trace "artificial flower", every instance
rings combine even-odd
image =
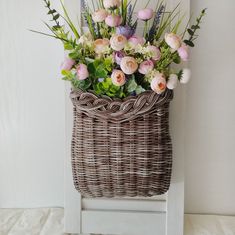
[[[120,25],[122,21],[121,16],[113,14],[112,15],[108,15],[105,20],[105,22],[108,26],[112,27],[116,27]]]
[[[156,72],[154,77],[153,78],[151,82],[151,89],[155,92],[160,95],[161,94],[166,90],[166,80],[164,74],[160,73],[161,72]]]
[[[133,36],[133,35],[135,32],[136,31],[129,26],[127,25],[123,26],[118,26],[116,29],[116,34],[120,34],[124,36],[128,39]]]
[[[177,87],[178,81],[178,76],[175,74],[171,74],[168,79],[167,84],[167,88],[171,90],[175,89]]]
[[[97,54],[102,54],[106,52],[109,48],[110,43],[108,39],[98,39],[94,41],[94,49]]]
[[[138,72],[145,75],[149,73],[153,70],[154,66],[154,64],[151,60],[148,60],[143,62],[140,64],[138,71],[140,71]]]
[[[153,10],[148,8],[140,10],[139,10],[137,14],[137,18],[144,21],[150,20],[153,16]]]
[[[67,71],[71,70],[75,63],[76,62],[72,59],[67,57],[66,56],[62,64],[61,65],[61,70],[66,70]]]
[[[76,69],[77,71],[77,79],[80,80],[84,80],[89,77],[89,73],[86,65],[84,64],[79,64]]]
[[[124,56],[125,58],[125,53],[122,51],[118,51],[114,52],[114,60],[119,66],[121,63],[121,61]]]
[[[180,79],[180,83],[184,84],[188,83],[191,77],[191,70],[187,68],[186,68],[182,70],[182,74]]]
[[[106,9],[115,8],[120,7],[121,3],[121,1],[119,0],[103,0],[103,4]]]
[[[129,37],[128,44],[133,48],[138,45],[144,45],[145,43],[145,39],[142,37],[135,35],[133,35],[130,39]]]
[[[156,47],[156,46],[148,45],[150,46],[146,46],[148,47],[146,48],[148,52],[151,56],[151,58],[155,61],[156,61],[160,60],[161,56],[161,52],[160,52],[159,48]]]
[[[180,57],[182,60],[183,61],[188,61],[189,57],[189,47],[185,44],[183,43],[179,49],[178,48],[178,53]]]
[[[100,10],[96,10],[92,15],[92,18],[95,23],[99,23],[104,21],[108,15],[108,12],[104,9],[98,9]]]
[[[117,86],[123,86],[126,82],[125,74],[120,70],[113,70],[111,77],[112,81],[113,84]]]
[[[167,33],[165,36],[165,42],[174,50],[178,50],[181,46],[181,38],[177,35],[174,33]]]
[[[127,42],[127,40],[125,36],[121,35],[113,35],[110,40],[110,44],[112,49],[116,51],[121,51],[125,46]]]
[[[127,56],[125,57],[121,60],[121,62],[120,66],[122,70],[125,74],[130,75],[134,73],[135,73],[138,68],[138,65],[135,58]]]

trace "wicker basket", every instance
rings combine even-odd
[[[72,168],[75,188],[85,197],[131,197],[140,196],[149,197],[155,195],[164,194],[169,188],[171,176],[172,160],[172,148],[171,139],[169,133],[169,104],[173,97],[173,91],[167,90],[164,94],[160,95],[150,91],[145,92],[136,97],[130,97],[124,100],[113,100],[108,97],[104,97],[100,98],[91,93],[78,91],[71,91],[71,97],[74,108],[74,123],[72,143]]]

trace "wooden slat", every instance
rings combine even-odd
[[[82,234],[89,234],[94,233],[98,234],[133,235],[151,235],[155,234],[160,235],[165,235],[166,217],[165,213],[141,212],[143,213],[131,212],[120,212],[114,211],[116,212],[108,211],[82,211]]]
[[[166,201],[164,200],[148,200],[144,199],[140,200],[136,199],[89,199],[83,198],[82,201],[82,210],[96,210],[117,211],[136,211],[161,212],[166,212]]]

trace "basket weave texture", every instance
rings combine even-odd
[[[72,91],[70,96],[74,107],[74,118],[72,142],[72,169],[75,188],[85,197],[133,197],[137,196],[148,197],[156,195],[164,194],[169,188],[171,178],[172,160],[172,145],[169,130],[169,104],[173,97],[173,92],[168,90],[161,95],[158,95],[151,91],[144,92],[138,96],[129,98],[122,100],[114,100],[108,97],[98,97],[92,93],[79,91]]]

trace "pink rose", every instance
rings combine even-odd
[[[109,44],[110,44],[109,40],[104,38],[105,39],[98,39],[94,41],[94,49],[97,54],[102,54],[106,52],[109,48]]]
[[[181,42],[182,44],[181,38],[177,35],[173,33],[169,33],[165,35],[165,40],[166,42],[172,49],[177,50],[181,47]]]
[[[138,68],[138,65],[135,59],[135,58],[127,56],[128,57],[124,57],[121,61],[121,62],[120,66],[122,70],[125,74],[130,75],[134,73],[135,73]]]
[[[150,54],[152,59],[155,61],[159,61],[161,57],[161,51],[156,46],[152,46],[150,45],[146,47],[148,48],[147,49]]]
[[[183,61],[188,61],[189,57],[189,47],[185,44],[183,43],[179,49],[178,48],[178,53],[180,57]]]
[[[175,74],[171,74],[168,79],[167,84],[167,88],[171,90],[175,89],[177,87],[178,81],[178,76]]]
[[[120,7],[121,3],[121,1],[119,0],[103,0],[103,4],[106,9],[115,8]]]
[[[108,15],[105,20],[105,22],[108,26],[112,27],[116,27],[120,25],[122,21],[121,17],[118,15],[114,15],[115,14],[111,15]]]
[[[158,72],[158,74],[157,72],[151,82],[151,89],[155,92],[160,95],[162,93],[166,90],[166,81],[165,76],[161,73]]]
[[[101,9],[97,10],[92,14],[92,18],[94,22],[99,23],[104,21],[108,15],[108,12],[104,9]]]
[[[127,42],[127,40],[125,36],[121,35],[113,35],[110,40],[110,44],[112,49],[116,51],[121,51],[125,46]]]
[[[80,80],[84,80],[89,77],[89,73],[86,65],[84,64],[79,64],[77,67],[77,79]]]
[[[111,77],[113,84],[117,86],[123,86],[126,82],[125,74],[120,70],[113,70]]]
[[[64,61],[61,65],[61,70],[67,70],[67,71],[71,70],[73,66],[75,63],[76,62],[72,59],[67,57],[65,57]]]
[[[153,16],[153,10],[151,9],[146,8],[146,9],[139,10],[137,14],[137,17],[138,19],[146,21],[151,19]]]
[[[145,43],[145,39],[142,37],[140,37],[136,35],[132,36],[130,39],[129,37],[128,43],[133,47],[137,46],[138,45],[144,45]]]
[[[140,72],[138,73],[144,74],[144,75],[149,73],[153,70],[154,66],[153,62],[151,60],[147,60],[147,61],[142,62],[139,67],[138,71]]]

